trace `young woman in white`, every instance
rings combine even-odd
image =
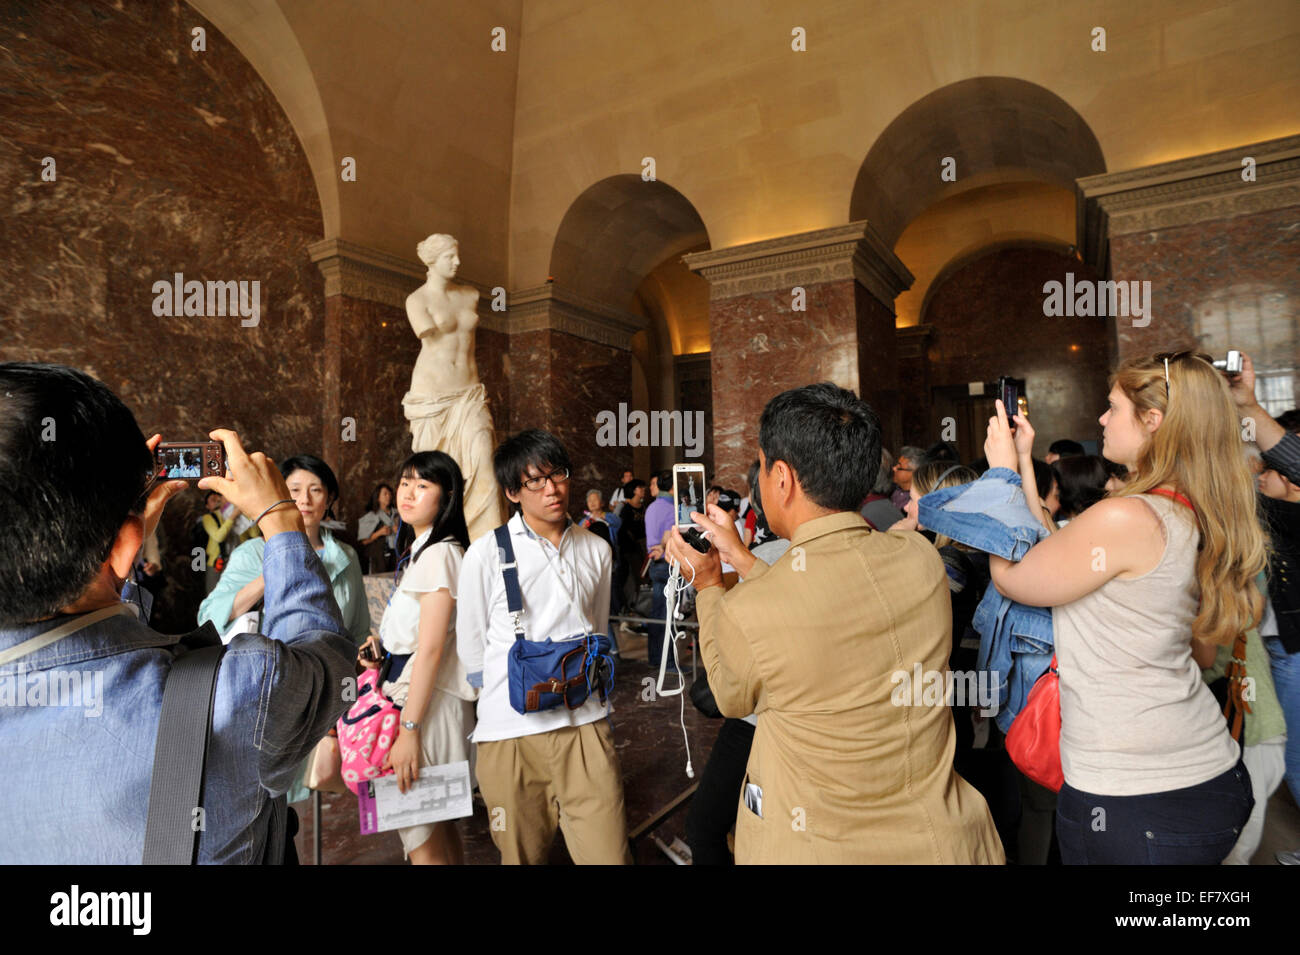
[[[474,700],[478,692],[470,687],[456,651],[455,604],[460,565],[469,542],[463,510],[463,478],[454,458],[437,451],[413,454],[403,465],[396,499],[401,518],[415,531],[414,543],[398,563],[398,585],[381,621],[379,642],[371,636],[359,660],[368,667],[379,667],[386,653],[389,670],[381,690],[402,709],[401,730],[383,767],[394,769],[400,791],[406,792],[424,767],[468,760],[473,773],[472,748],[468,738],[475,725]],[[412,864],[463,864],[463,851],[455,820],[398,829],[404,849]]]

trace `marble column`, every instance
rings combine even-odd
[[[535,427],[554,433],[567,449],[574,469],[570,497],[570,513],[576,518],[583,514],[585,491],[597,487],[609,496],[624,467],[631,467],[632,449],[618,440],[608,444],[598,440],[597,416],[604,410],[618,416],[620,403],[630,404],[632,371],[631,338],[645,326],[644,318],[586,299],[550,283],[510,293],[508,316],[509,350],[508,366],[511,385],[509,433]]]
[[[859,393],[880,415],[885,444],[896,442],[900,429],[894,298],[911,284],[913,277],[865,220],[837,227],[688,255],[686,265],[710,281],[713,410],[717,483],[741,489],[749,464],[757,457],[759,420],[766,402],[783,390],[826,380]]]
[[[353,532],[373,487],[382,481],[395,486],[399,464],[411,453],[411,434],[400,401],[409,388],[411,371],[421,348],[405,313],[405,298],[425,281],[426,273],[412,252],[410,260],[340,239],[327,239],[312,245],[311,256],[325,278],[324,368],[320,386],[324,420],[320,453],[335,470],[341,484],[341,514]],[[476,332],[475,350],[480,379],[486,388],[494,423],[500,433],[506,423],[509,398],[506,360],[508,340],[504,313],[491,311],[492,289],[459,275],[457,280],[480,288],[480,323]]]
[[[937,431],[931,412],[932,397],[930,376],[929,345],[934,328],[929,324],[920,324],[896,329],[896,335],[900,383],[899,392],[899,408],[901,420],[901,439],[896,446],[886,445],[896,457],[900,444],[923,441]]]
[[[1300,340],[1295,315],[1300,299],[1300,136],[1293,136],[1189,158],[1077,180],[1079,245],[1086,261],[1113,280],[1151,282],[1150,316],[1123,316],[1113,321],[1117,358],[1191,347],[1221,355],[1229,347],[1250,352],[1258,369],[1274,381],[1260,389],[1279,388],[1299,395]]]

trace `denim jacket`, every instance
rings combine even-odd
[[[922,526],[986,553],[1017,561],[1048,532],[1028,509],[1018,474],[1007,468],[992,468],[975,482],[935,491],[919,499],[918,520]],[[991,584],[975,613],[972,625],[981,636],[977,668],[991,673],[997,726],[1005,733],[1023,706],[1035,682],[1049,667],[1054,651],[1051,608],[1026,606],[1006,598]]]
[[[114,615],[0,667],[0,779],[6,780],[6,794],[0,803],[0,863],[119,864],[141,862],[163,686],[178,638],[157,633],[133,616]],[[355,647],[346,632],[320,560],[303,533],[284,532],[266,542],[263,563],[266,586],[265,635],[245,634],[232,639],[218,670],[212,732],[204,778],[204,825],[199,842],[200,863],[250,864],[282,861],[287,808],[283,797],[302,761],[349,706],[342,691],[354,677]],[[0,650],[8,649],[71,619],[63,616],[0,631]]]

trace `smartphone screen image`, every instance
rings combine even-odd
[[[673,496],[676,508],[675,522],[680,529],[694,526],[690,516],[692,512],[704,513],[706,488],[703,465],[694,465],[681,464],[673,466]]]

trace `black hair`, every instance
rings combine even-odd
[[[0,363],[0,544],[0,626],[11,627],[51,617],[83,595],[99,573],[125,520],[142,506],[142,498],[153,469],[153,458],[131,411],[107,386],[79,370],[59,365],[32,363]]]
[[[673,478],[673,473],[671,468],[665,468],[655,473],[660,494],[671,493]]]
[[[367,504],[367,513],[377,511],[379,507],[379,494],[382,489],[388,489],[390,496],[390,507],[396,504],[396,496],[392,487],[385,482],[380,482],[374,489]]]
[[[989,464],[986,457],[982,456],[971,462],[970,467],[977,475],[981,476],[989,470]]]
[[[1058,517],[1074,518],[1106,496],[1106,484],[1109,477],[1109,471],[1103,459],[1095,455],[1073,455],[1062,458],[1053,465],[1059,482],[1060,506]]]
[[[286,481],[295,470],[306,470],[318,477],[324,486],[328,496],[328,502],[325,514],[325,519],[334,519],[333,505],[339,498],[339,484],[333,471],[328,464],[318,457],[308,454],[299,454],[282,461],[278,467]]]
[[[1084,455],[1084,450],[1082,444],[1071,439],[1058,439],[1049,446],[1048,452],[1057,454],[1063,457],[1069,456]]]
[[[714,484],[708,487],[706,491],[706,495],[710,493],[716,492],[720,492],[724,489],[719,485]]]
[[[623,485],[623,492],[625,500],[630,500],[635,494],[637,489],[641,487],[647,487],[647,483],[639,478],[635,478]]]
[[[738,514],[739,510],[739,504],[741,500],[741,496],[737,491],[730,489],[724,489],[722,495],[731,502],[731,507],[724,507],[722,503],[722,498],[721,496],[717,505],[725,511]]]
[[[1049,495],[1054,484],[1059,483],[1052,466],[1040,459],[1034,458],[1032,463],[1039,499],[1045,505],[1046,499]]]
[[[856,511],[874,484],[880,461],[881,438],[879,420],[868,404],[852,392],[827,382],[784,391],[768,402],[761,416],[759,441],[769,473],[776,460],[784,461],[794,472],[805,494],[818,506],[835,511]]]
[[[426,451],[411,455],[402,465],[400,475],[404,478],[416,477],[439,485],[442,491],[441,500],[432,525],[432,531],[424,545],[410,558],[413,565],[430,545],[449,539],[456,541],[464,550],[470,546],[469,535],[463,509],[464,481],[462,473],[457,463],[452,457],[441,451]]]
[[[538,429],[527,429],[504,441],[496,450],[493,457],[494,472],[498,485],[504,490],[517,494],[522,490],[524,476],[531,467],[543,472],[549,469],[564,469],[572,471],[569,455],[559,440],[551,433]],[[518,503],[510,501],[512,514],[519,509]]]
[[[1300,431],[1300,409],[1291,409],[1279,415],[1276,419],[1277,423],[1286,431],[1294,433]]]
[[[915,471],[925,464],[937,462],[945,462],[953,464],[961,463],[960,458],[954,445],[944,441],[937,441],[926,449],[920,461],[912,461]]]
[[[747,484],[751,492],[750,497],[754,497],[754,492],[757,487],[757,483],[760,466],[760,461],[755,459],[748,470],[747,477]]]

